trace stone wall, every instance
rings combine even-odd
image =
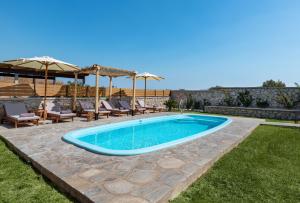
[[[0,98],[0,120],[3,118],[4,114],[3,103],[21,102],[25,103],[26,106],[28,110],[33,110],[37,109],[42,108],[43,97],[30,97],[26,98]],[[52,102],[57,102],[61,104],[65,109],[71,109],[72,107],[72,98],[70,97],[49,97],[48,96],[47,101]],[[169,97],[147,97],[146,103],[151,106],[152,105],[157,105],[162,106],[165,101],[169,99]],[[131,100],[131,97],[114,97],[113,96],[112,101],[118,108],[117,101],[121,99],[128,101],[130,104]],[[94,103],[95,99],[94,97],[81,97],[76,99],[79,101],[80,100],[88,100]],[[77,101],[77,109],[80,109],[79,104]],[[145,99],[142,97],[137,97],[137,99]],[[107,98],[102,98],[105,99]]]
[[[236,87],[238,88],[215,88],[208,90],[179,90],[171,91],[171,97],[179,102],[181,100],[185,103],[190,94],[195,101],[201,101],[206,100],[212,105],[220,106],[218,105],[224,105],[224,99],[228,94],[235,99],[237,98],[239,92],[243,92],[248,89],[254,100],[252,103],[251,107],[256,107],[256,99],[260,98],[264,100],[267,100],[272,108],[282,108],[283,106],[278,103],[278,96],[279,90],[276,88],[270,88],[254,87],[242,88]],[[281,90],[287,94],[295,101],[300,101],[300,89],[295,87],[289,87]],[[299,105],[296,106],[299,108]]]
[[[289,110],[285,109],[265,108],[254,108],[236,107],[216,106],[204,106],[204,111],[208,113],[220,114],[238,116],[242,116],[260,118],[280,119],[287,120],[300,120],[300,110]]]

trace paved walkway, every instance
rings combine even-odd
[[[106,202],[113,203],[126,202],[130,203],[141,202],[164,202],[175,197],[209,168],[218,159],[225,153],[229,151],[244,139],[260,124],[261,120],[257,119],[232,117],[233,121],[230,125],[216,132],[204,137],[173,147],[145,154],[133,156],[108,156],[92,153],[90,152],[62,141],[61,137],[71,130],[131,119],[136,119],[140,118],[164,115],[168,115],[170,113],[157,113],[155,114],[141,115],[133,117],[127,117],[104,119],[92,122],[78,121],[32,127],[26,127],[15,129],[0,128],[0,134],[19,155],[31,162],[33,166],[46,176],[60,188],[82,202]]]
[[[260,124],[267,125],[277,126],[288,127],[300,127],[300,124],[292,123],[277,122],[263,122]]]

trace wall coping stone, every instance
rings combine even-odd
[[[286,113],[293,112],[299,112],[300,114],[300,110],[298,109],[291,109],[275,108],[263,108],[247,107],[240,107],[236,106],[238,107],[224,106],[205,106],[207,107],[222,108],[237,109],[246,110],[244,109],[252,110],[256,110],[271,111],[275,111],[288,112]]]

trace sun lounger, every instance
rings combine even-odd
[[[34,113],[28,113],[28,111],[25,105],[26,104],[18,102],[20,103],[4,103],[5,119],[6,120],[11,122],[14,123],[15,128],[17,128],[20,123],[32,123],[38,125],[38,124],[40,117],[35,115]]]
[[[48,102],[46,106],[46,110],[47,116],[48,117],[54,120],[55,122],[59,122],[61,120],[71,119],[73,121],[75,116],[77,115],[70,110],[69,109],[65,110],[62,109],[59,103]]]
[[[152,110],[153,112],[157,111],[161,112],[166,108],[159,106],[157,106],[153,105],[155,106],[151,106],[145,105],[145,104],[143,100],[138,99],[137,102],[138,106],[145,108],[149,110]]]
[[[91,112],[95,113],[95,108],[93,103],[89,101],[79,101],[79,102],[81,109],[81,115],[84,114],[89,114],[87,113]],[[108,119],[110,113],[112,112],[107,110],[104,108],[100,107],[98,112],[99,112],[100,115],[106,115]]]
[[[120,106],[124,108],[124,109],[128,109],[128,110],[132,111],[132,109],[128,102],[126,101],[119,101]],[[135,110],[135,112],[138,112],[143,114],[148,110],[146,108],[136,107]]]
[[[128,116],[130,111],[129,109],[119,108],[115,108],[110,102],[106,101],[102,100],[104,101],[101,101],[102,104],[106,110],[111,111],[112,114],[114,115],[121,116],[123,114],[127,114]]]

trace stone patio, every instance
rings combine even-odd
[[[117,203],[154,202],[164,202],[175,197],[189,185],[211,167],[213,163],[247,137],[261,122],[261,120],[248,118],[232,117],[233,122],[224,128],[207,136],[173,147],[145,154],[133,156],[109,156],[93,153],[62,141],[61,137],[66,133],[72,130],[126,120],[165,115],[168,115],[172,113],[157,113],[153,114],[104,119],[91,122],[86,122],[81,119],[77,119],[73,122],[9,129],[4,126],[0,126],[0,134],[12,149],[29,162],[38,170],[52,181],[58,188],[72,196],[80,202],[113,202]]]

